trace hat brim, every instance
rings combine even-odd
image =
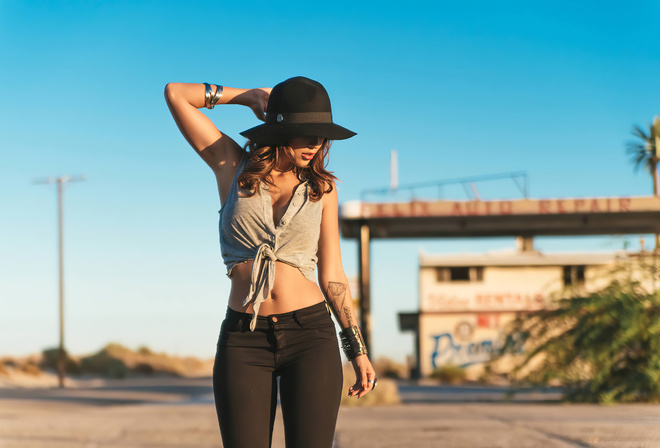
[[[239,133],[243,136],[254,142],[266,145],[285,145],[292,139],[296,137],[307,136],[316,136],[325,138],[329,140],[342,140],[350,138],[356,135],[356,133],[334,123],[305,123],[271,124],[265,123]]]

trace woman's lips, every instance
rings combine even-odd
[[[310,160],[314,157],[314,153],[302,153],[302,158],[305,160]]]

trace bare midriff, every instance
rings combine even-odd
[[[258,314],[263,316],[284,313],[316,304],[324,301],[324,297],[318,285],[304,277],[298,268],[292,266],[282,262],[276,261],[275,278],[273,287],[268,297],[260,306]],[[252,265],[252,261],[236,264],[231,273],[231,289],[228,306],[235,311],[253,314],[253,307],[251,302],[247,307],[243,307],[243,303],[249,291]]]

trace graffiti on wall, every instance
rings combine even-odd
[[[451,333],[444,333],[430,336],[434,339],[434,348],[431,354],[431,364],[433,369],[446,364],[456,365],[462,367],[466,367],[473,364],[483,363],[489,361],[493,352],[493,341],[490,339],[485,339],[478,341],[459,342],[455,340]]]

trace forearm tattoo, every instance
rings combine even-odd
[[[336,312],[338,319],[343,314],[349,327],[354,325],[353,313],[352,313],[351,308],[346,302],[346,294],[347,284],[336,282],[329,282],[326,295]]]

